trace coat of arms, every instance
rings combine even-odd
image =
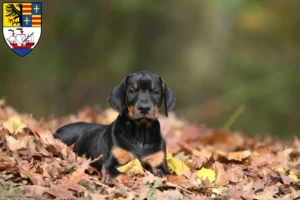
[[[39,40],[41,35],[42,17],[42,2],[22,3],[17,3],[13,2],[11,3],[3,3],[3,32],[4,38],[9,47],[18,55],[22,57],[26,55],[32,51],[37,44]]]

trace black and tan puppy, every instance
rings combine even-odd
[[[117,167],[126,163],[135,158],[139,159],[145,169],[160,176],[164,174],[169,174],[166,162],[166,145],[161,133],[158,118],[159,108],[163,103],[165,107],[165,114],[167,117],[169,111],[175,106],[175,99],[172,92],[167,86],[161,77],[153,73],[146,71],[141,71],[129,75],[123,79],[121,83],[113,90],[108,99],[109,104],[120,113],[116,120],[109,125],[104,125],[80,122],[66,125],[58,129],[54,136],[68,145],[75,144],[74,151],[80,156],[84,154],[88,157],[95,158],[102,154],[103,156],[92,166],[100,170],[104,166],[111,178],[116,178],[122,181],[126,176],[117,170]]]

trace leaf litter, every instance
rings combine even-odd
[[[104,169],[100,172],[90,167],[90,163],[96,161],[77,156],[73,153],[72,148],[53,138],[53,133],[56,129],[65,124],[80,121],[109,124],[116,118],[117,113],[111,109],[101,111],[87,107],[75,114],[49,121],[35,119],[31,114],[20,114],[2,100],[0,108],[0,198],[9,199],[120,199],[128,200],[135,199],[300,199],[300,146],[299,137],[291,141],[282,141],[268,137],[264,139],[250,138],[238,132],[230,132],[223,129],[212,130],[202,125],[191,124],[179,119],[171,112],[169,118],[160,115],[162,132],[167,143],[167,165],[174,174],[166,176],[162,179],[144,170],[138,160],[133,160],[118,169],[130,176],[131,180],[126,183],[121,183],[108,179]],[[9,192],[1,193],[6,188],[8,192],[14,189],[19,192],[13,195]]]

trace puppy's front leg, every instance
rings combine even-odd
[[[106,160],[105,167],[106,171],[109,173],[110,177],[110,178],[114,178],[120,181],[125,181],[130,180],[130,177],[118,171],[117,168],[118,166],[123,165],[130,161],[131,159],[132,161],[135,157],[133,154],[122,148],[117,146],[112,149],[112,152],[108,159]]]
[[[163,175],[167,175],[171,174],[171,173],[168,168],[167,165],[166,158],[165,158],[161,165],[157,167],[157,174],[159,177],[163,177]]]
[[[152,173],[157,173],[157,175],[161,177],[164,175],[170,174],[170,172],[168,169],[166,161],[166,156],[164,152],[162,151],[158,151],[141,159],[143,167]]]
[[[104,167],[106,171],[109,175],[110,180],[111,179],[115,179],[122,182],[125,182],[130,180],[130,177],[126,175],[126,174],[119,171],[118,172],[117,166],[119,166],[119,164],[117,160],[112,156],[108,159],[107,159],[104,165]]]

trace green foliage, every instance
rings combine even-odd
[[[162,180],[163,179],[160,178],[156,179],[153,185],[148,182],[148,181],[144,183],[146,185],[150,187],[148,188],[150,188],[148,192],[147,197],[150,198],[154,197],[155,194],[157,189],[161,187],[162,187],[163,183],[162,184]]]

